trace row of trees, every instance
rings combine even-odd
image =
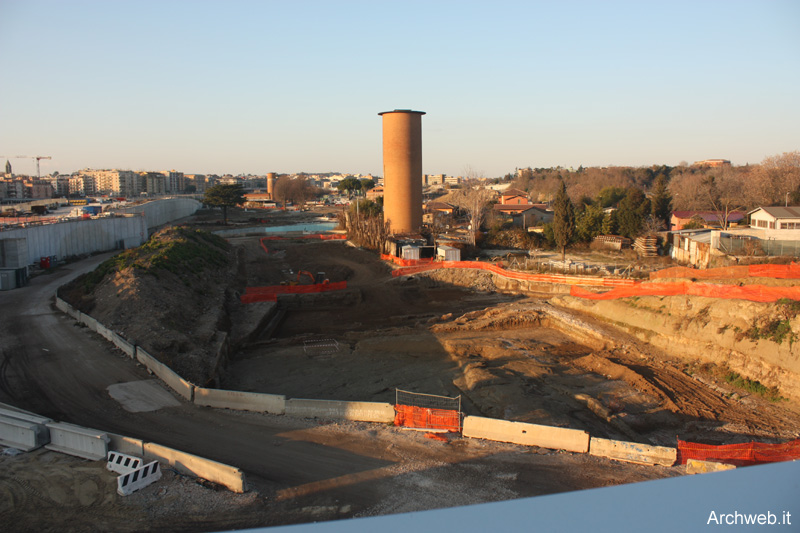
[[[749,210],[756,207],[769,205],[800,204],[800,150],[766,157],[759,165],[708,167],[682,165],[671,167],[663,165],[646,168],[618,167],[580,169],[572,173],[559,168],[520,169],[512,186],[529,192],[534,201],[551,201],[555,197],[561,182],[565,183],[570,199],[577,205],[598,197],[602,194],[618,194],[634,186],[651,195],[659,183],[666,185],[673,200],[673,210],[715,210],[734,209]],[[614,205],[621,197],[606,196],[601,202],[606,207]]]

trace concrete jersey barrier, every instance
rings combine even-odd
[[[653,465],[670,466],[674,465],[677,459],[677,449],[673,448],[647,445],[643,444],[597,438],[591,437],[589,453],[591,455],[629,462],[647,465]]]
[[[52,422],[47,424],[50,434],[50,444],[46,445],[47,449],[80,457],[91,460],[103,460],[107,458],[109,438],[105,433],[65,423]]]
[[[33,422],[0,415],[0,444],[27,452],[37,449],[49,443],[49,431],[46,426]]]
[[[284,395],[277,395],[225,390],[211,389],[195,387],[194,392],[194,403],[200,406],[267,413],[281,415],[285,413],[286,399]]]
[[[464,420],[462,433],[465,437],[476,438],[554,449],[558,449],[580,453],[588,453],[590,436],[586,431],[501,420],[472,416],[467,416]]]
[[[381,423],[389,423],[394,421],[395,414],[393,405],[387,403],[369,402],[355,402],[328,400],[298,399],[288,399],[286,403],[285,415],[312,418],[328,418]]]
[[[225,486],[233,492],[242,493],[247,490],[246,485],[245,475],[240,469],[211,460],[152,443],[144,443],[144,450],[145,460],[161,460],[182,473],[196,476]]]

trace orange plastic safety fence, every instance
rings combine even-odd
[[[433,409],[413,406],[399,405],[395,405],[395,426],[408,427],[420,429],[441,429],[453,432],[461,432],[461,420],[460,413],[455,410]]]
[[[347,281],[340,281],[342,282],[325,283],[309,285],[287,285],[256,287],[248,287],[240,298],[241,303],[249,303],[265,301],[277,301],[277,294],[302,294],[317,293],[347,289]]]
[[[789,461],[800,459],[800,438],[786,443],[775,444],[751,442],[747,443],[726,445],[708,445],[678,440],[678,458],[679,464],[685,464],[690,459],[719,462],[743,466],[774,462]]]
[[[628,287],[618,287],[603,293],[596,293],[573,286],[570,290],[570,295],[587,299],[600,300],[609,300],[637,296],[665,296],[686,295],[725,299],[738,299],[759,302],[772,302],[785,298],[795,300],[800,300],[800,287],[778,287],[759,285],[748,285],[744,286],[708,284],[687,282],[675,282],[673,283],[643,283]]]
[[[699,270],[685,267],[673,267],[650,273],[650,279],[674,279],[678,278],[691,279],[733,279],[751,277],[763,277],[787,279],[800,279],[800,264],[791,263],[786,265],[762,264],[758,265],[723,267]]]

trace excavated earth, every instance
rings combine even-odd
[[[284,316],[267,337],[240,347],[221,379],[222,388],[309,398],[394,402],[396,389],[461,398],[466,414],[589,430],[593,436],[675,447],[676,438],[718,444],[755,440],[780,441],[797,437],[800,419],[792,401],[772,402],[728,385],[695,358],[681,358],[595,317],[565,308],[563,296],[548,299],[500,293],[491,275],[481,271],[449,270],[397,278],[373,254],[336,242],[270,241],[266,254],[255,238],[236,239],[246,249],[248,284],[278,284],[300,270],[325,273],[333,281],[348,281],[348,289],[338,296],[331,292],[322,298],[282,302]],[[332,353],[312,349],[314,341],[334,340],[339,348]]]

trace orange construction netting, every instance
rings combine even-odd
[[[789,461],[800,459],[800,438],[786,443],[774,444],[752,442],[739,444],[723,445],[708,445],[678,440],[678,464],[686,464],[689,459],[717,462],[743,466],[774,462]]]
[[[286,285],[255,287],[248,287],[240,298],[241,303],[250,303],[268,301],[277,301],[277,295],[282,294],[302,294],[317,293],[347,289],[347,281],[340,282],[326,283],[307,285]]]
[[[396,414],[394,424],[396,426],[407,427],[419,429],[435,429],[446,430],[452,432],[461,432],[461,420],[460,413],[455,410],[435,409],[403,405],[395,405],[395,410]]]
[[[800,279],[800,264],[791,263],[787,265],[761,264],[757,265],[725,267],[706,269],[693,269],[685,267],[673,267],[650,273],[650,279],[673,279],[677,278],[694,279],[733,279],[751,277],[764,277],[786,279]]]
[[[684,282],[675,282],[671,283],[642,283],[627,287],[618,287],[603,293],[596,293],[573,286],[570,290],[570,295],[587,299],[598,300],[608,300],[638,296],[667,296],[686,295],[725,299],[738,299],[759,302],[772,302],[782,299],[800,300],[800,287],[781,287],[758,285],[725,285]]]

